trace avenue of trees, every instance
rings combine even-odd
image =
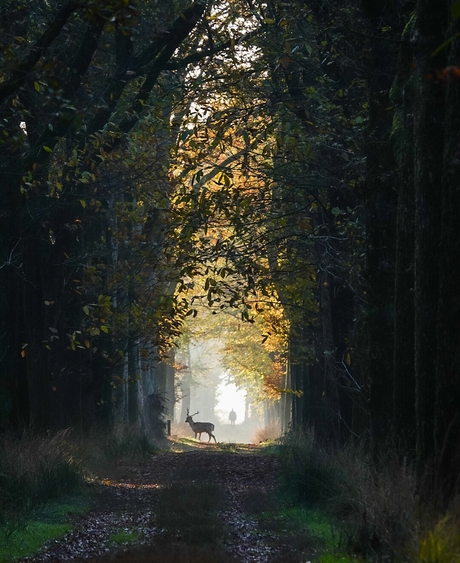
[[[174,401],[174,347],[188,323],[226,339],[227,365],[241,384],[252,384],[277,409],[284,428],[313,426],[320,439],[342,442],[352,436],[378,443],[391,443],[451,491],[460,459],[460,292],[459,236],[460,88],[459,32],[460,2],[445,0],[174,0],[14,0],[0,8],[0,400],[1,424],[40,429],[125,424],[148,425],[162,395],[171,414]]]

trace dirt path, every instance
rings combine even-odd
[[[203,446],[179,452],[168,452],[155,455],[141,465],[127,465],[119,468],[119,477],[95,486],[95,507],[90,514],[77,518],[75,529],[61,540],[51,545],[39,555],[22,561],[37,563],[65,561],[88,561],[100,563],[109,561],[152,562],[224,563],[229,562],[242,563],[287,561],[301,561],[278,534],[266,528],[262,530],[257,517],[271,504],[278,470],[278,461],[274,456],[264,455],[255,447],[240,448],[236,451],[221,451],[218,446]],[[115,547],[111,539],[115,534],[124,534],[132,542],[123,548]],[[206,512],[213,503],[220,503],[217,513]]]

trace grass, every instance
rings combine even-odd
[[[247,499],[245,510],[257,516],[260,529],[275,533],[277,537],[283,538],[283,543],[290,545],[293,550],[303,554],[302,561],[306,558],[311,559],[314,553],[317,557],[321,553],[326,552],[330,554],[343,554],[340,550],[340,534],[334,520],[323,511],[313,508],[308,508],[299,504],[295,505],[281,496],[273,495],[268,499]]]
[[[128,460],[133,461],[140,460],[146,456],[157,453],[162,449],[157,444],[151,441],[147,435],[136,428],[124,427],[118,427],[115,431],[102,434],[102,451],[108,462],[115,463],[122,460]],[[97,435],[92,437],[93,444],[97,439]]]
[[[117,545],[127,545],[135,542],[139,539],[140,535],[137,530],[131,531],[124,530],[113,534],[109,536],[107,540],[107,544],[112,546]]]
[[[220,444],[219,445],[219,450],[223,452],[232,453],[240,453],[243,448],[240,444],[236,443],[222,443]]]
[[[363,447],[351,444],[339,449],[323,448],[316,443],[313,431],[300,434],[289,434],[281,440],[279,450],[282,467],[282,490],[289,506],[313,509],[325,515],[334,528],[335,545],[331,543],[324,526],[322,533],[328,552],[323,554],[321,561],[336,557],[358,557],[380,561],[391,561],[404,555],[410,545],[416,543],[420,526],[419,518],[420,510],[415,474],[406,464],[400,463],[396,454],[390,450],[377,461],[368,454]],[[311,534],[315,535],[323,525],[315,529],[315,525],[306,513],[306,526]]]
[[[19,436],[12,433],[3,433],[0,437],[0,561],[10,561],[15,557],[21,557],[38,551],[46,541],[60,537],[70,530],[70,515],[87,508],[87,485],[93,478],[110,471],[120,462],[127,461],[131,463],[160,450],[138,430],[126,429],[115,432],[98,432],[86,437],[75,435],[69,429],[53,434],[39,435],[27,432]],[[70,495],[73,499],[71,503],[67,500]]]
[[[82,493],[85,485],[83,470],[74,448],[68,441],[68,432],[61,432],[51,436],[34,436],[26,433],[19,439],[12,435],[4,435],[0,437],[0,537],[11,539],[14,535],[24,531],[29,523],[30,516],[43,506],[72,494]]]
[[[353,556],[342,554],[344,553],[329,553],[327,554],[321,555],[319,559],[319,563],[359,563],[360,560]]]
[[[319,563],[346,563],[360,561],[424,563],[460,563],[460,508],[459,497],[441,511],[434,501],[432,505],[425,500],[422,504],[419,486],[415,473],[405,460],[400,460],[396,451],[390,448],[382,448],[380,457],[372,456],[362,445],[350,444],[342,448],[326,449],[317,444],[313,432],[289,434],[281,439],[278,448],[282,469],[281,492],[285,497],[286,509],[280,513],[294,531],[304,529],[304,533],[316,538],[322,546],[318,559]]]
[[[71,530],[72,525],[70,520],[71,516],[86,512],[90,506],[86,497],[71,497],[59,502],[50,503],[33,512],[28,519],[22,521],[22,526],[16,528],[13,534],[6,534],[8,528],[0,528],[0,563],[10,562],[14,559],[28,556],[39,551],[45,542],[61,538]]]
[[[279,497],[262,493],[247,496],[245,510],[257,517],[261,529],[273,532],[296,551],[319,563],[348,563],[359,561],[402,561],[410,563],[460,563],[460,507],[454,503],[443,512],[420,502],[415,473],[389,449],[377,460],[362,447],[351,444],[336,450],[323,448],[316,443],[313,431],[300,434],[290,434],[269,445],[267,452],[278,452],[282,468]],[[71,516],[88,510],[85,484],[92,475],[108,471],[119,463],[138,461],[159,450],[146,436],[131,428],[113,433],[98,432],[84,439],[67,431],[39,436],[26,433],[19,437],[9,434],[0,435],[0,563],[33,554],[47,541],[61,537],[71,530]],[[158,554],[158,561],[227,561],[232,560],[221,545],[227,531],[219,516],[223,501],[219,487],[189,470],[169,487],[160,491],[158,509],[153,524],[162,531],[163,546]],[[107,544],[131,546],[139,539],[137,531],[124,530],[112,535]],[[254,452],[254,446],[225,444],[209,448],[210,456],[214,450],[235,453]],[[145,554],[145,561],[155,561],[155,555]],[[187,440],[181,439],[180,444],[187,448]]]
[[[460,562],[460,523],[456,514],[452,511],[438,521],[433,528],[420,537],[415,553],[412,554],[411,561],[421,563],[456,563]]]
[[[279,421],[273,423],[262,428],[258,429],[254,432],[253,439],[252,437],[254,443],[258,444],[260,443],[273,441],[279,438],[281,434],[281,425]]]

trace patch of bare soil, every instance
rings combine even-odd
[[[186,451],[167,452],[154,455],[143,464],[119,466],[119,476],[114,480],[106,480],[94,486],[95,506],[91,513],[77,518],[74,530],[59,541],[47,546],[40,555],[21,560],[28,563],[75,562],[90,561],[94,563],[119,562],[147,563],[168,562],[207,563],[298,562],[300,555],[268,526],[260,526],[256,514],[262,511],[273,495],[279,463],[274,456],[260,454],[257,448],[241,448],[236,451],[222,451],[219,446],[201,445]],[[127,546],[114,545],[113,538],[127,537]]]

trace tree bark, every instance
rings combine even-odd
[[[435,410],[435,443],[438,454],[438,483],[442,488],[445,496],[448,500],[458,485],[458,470],[460,463],[460,417],[459,408],[460,386],[460,294],[459,290],[460,278],[460,235],[459,231],[460,201],[459,179],[460,175],[460,79],[456,76],[448,75],[445,82],[446,94],[446,114],[444,128],[445,139],[443,161],[443,176],[441,200],[442,204],[439,255],[439,296],[437,322],[436,395]],[[449,32],[454,37],[451,45],[448,63],[453,68],[457,68],[460,58],[460,43],[455,34],[458,33],[458,23],[453,22]]]
[[[414,216],[415,212],[414,203],[414,129],[413,114],[414,98],[412,69],[413,49],[411,42],[415,18],[411,17],[402,35],[396,75],[392,88],[391,100],[395,105],[395,112],[393,118],[392,141],[398,167],[399,181],[396,227],[396,238],[394,320],[393,385],[393,433],[401,440],[404,451],[409,452],[415,450],[415,381],[414,348],[415,313],[414,306]]]
[[[443,151],[443,131],[445,123],[444,104],[444,86],[431,77],[436,73],[436,69],[446,65],[443,51],[433,58],[432,53],[442,44],[446,27],[447,5],[442,5],[436,0],[418,0],[414,32],[417,42],[415,63],[416,67],[416,96],[414,126],[415,236],[415,367],[416,389],[416,445],[420,471],[435,454],[434,425],[435,408],[434,399],[436,394],[437,318],[439,283],[439,237],[441,213],[441,201],[439,190],[442,183]]]

